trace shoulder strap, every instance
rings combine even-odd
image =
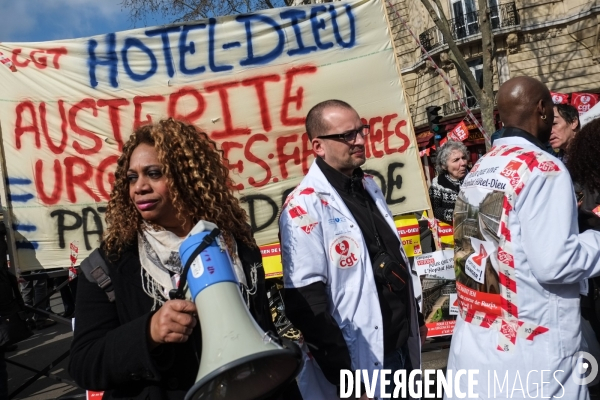
[[[208,247],[217,238],[221,231],[217,228],[214,228],[209,234],[205,236],[200,244],[192,253],[189,257],[183,269],[181,274],[178,288],[170,290],[169,294],[170,300],[177,299],[185,299],[185,286],[187,282],[187,276],[190,268],[192,264],[198,255]]]
[[[88,281],[97,283],[99,287],[105,291],[110,302],[115,302],[115,295],[113,286],[109,274],[108,266],[100,253],[99,249],[95,249],[80,265],[80,267]]]

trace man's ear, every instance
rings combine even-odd
[[[317,138],[312,139],[311,143],[312,143],[313,152],[318,156],[322,158],[324,158],[325,154],[324,144],[322,140],[317,137]]]
[[[547,106],[542,98],[538,102],[536,110],[542,118],[545,116],[547,116],[547,112],[546,108]]]

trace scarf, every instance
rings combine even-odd
[[[156,230],[150,225],[145,223],[142,232],[138,234],[138,247],[141,269],[142,285],[145,293],[154,300],[152,311],[161,306],[169,299],[169,293],[171,289],[176,289],[179,282],[179,277],[183,269],[179,253],[179,247],[188,236],[182,238],[167,230]],[[237,250],[237,245],[235,245],[232,257],[232,265],[240,285],[247,288],[247,282]],[[190,234],[194,233],[193,229]]]

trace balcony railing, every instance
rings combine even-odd
[[[463,111],[462,107],[458,100],[453,100],[442,105],[443,112],[444,116],[447,116],[459,113]],[[474,109],[479,108],[479,103],[475,97],[467,97],[462,99],[467,105],[470,109]]]
[[[495,30],[511,26],[516,26],[520,24],[519,16],[514,2],[512,2],[489,8],[491,28]],[[478,12],[471,12],[448,21],[452,35],[455,40],[462,39],[480,33],[480,28],[478,18]],[[419,35],[419,40],[426,50],[429,51],[445,43],[442,33],[437,27],[432,27]]]
[[[514,2],[512,3],[502,4],[496,7],[490,7],[490,18],[492,29],[498,29],[507,27],[511,26],[515,26],[520,24],[519,16]]]
[[[458,100],[453,100],[442,105],[443,116],[448,116],[460,113],[464,111]],[[465,102],[469,109],[476,109],[481,108],[477,100],[474,96],[470,96],[462,98],[462,101]],[[493,92],[494,105],[497,105],[497,99],[496,97],[497,91]]]

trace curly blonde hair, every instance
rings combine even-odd
[[[131,155],[135,148],[142,143],[154,146],[168,183],[171,198],[179,221],[191,221],[194,225],[200,220],[205,220],[216,224],[220,229],[231,252],[235,239],[240,240],[251,247],[256,247],[246,213],[233,193],[233,182],[224,163],[223,153],[207,135],[192,125],[170,118],[153,124],[143,126],[134,131],[125,145],[117,164],[114,185],[105,215],[108,226],[104,238],[104,248],[108,254],[119,256],[126,247],[132,245],[137,239],[137,235],[143,228],[143,219],[130,198],[127,174]]]

